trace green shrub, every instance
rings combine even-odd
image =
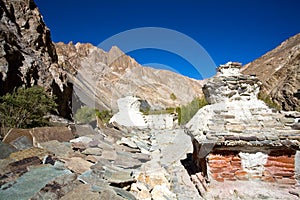
[[[2,127],[11,128],[29,128],[49,125],[49,120],[45,117],[49,112],[54,111],[57,106],[54,100],[55,98],[48,95],[42,87],[38,86],[34,86],[29,88],[25,88],[21,87],[17,89],[11,94],[9,93],[1,97],[0,98],[0,120]]]
[[[83,106],[77,110],[75,116],[75,120],[79,123],[87,123],[91,122],[95,120],[95,109],[91,108],[87,106]]]
[[[110,110],[101,110],[103,111],[96,110],[96,116],[101,120],[103,124],[107,124],[113,115],[112,111]]]
[[[281,110],[281,106],[272,100],[272,98],[264,92],[262,91],[260,91],[258,95],[258,99],[262,100],[268,107],[274,109],[278,111]]]
[[[178,122],[180,125],[184,125],[185,124],[196,114],[198,110],[208,104],[208,103],[204,97],[201,98],[197,97],[196,98],[192,100],[189,104],[181,106],[176,109],[178,114]]]
[[[170,99],[174,101],[175,100],[177,99],[176,95],[173,93],[171,94],[170,95]]]

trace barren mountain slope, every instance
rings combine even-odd
[[[191,79],[169,71],[153,69],[154,68],[144,67],[139,64],[132,58],[126,55],[116,46],[112,47],[108,53],[90,44],[72,44],[56,43],[56,49],[58,56],[59,64],[63,66],[69,73],[70,77],[75,84],[75,90],[77,95],[88,96],[94,98],[89,100],[87,104],[92,104],[94,103],[103,108],[108,109],[117,109],[116,99],[129,95],[136,95],[146,100],[155,108],[174,107],[180,104],[185,104],[191,101],[197,96],[202,96],[202,82],[197,80]],[[172,92],[176,95],[176,99],[171,99]]]
[[[300,34],[297,34],[282,43],[277,47],[273,50],[267,53],[261,57],[254,61],[245,65],[243,69],[243,74],[256,74],[263,83],[263,90],[272,97],[273,100],[280,105],[281,105],[284,110],[299,110],[300,108],[299,94],[300,86]]]

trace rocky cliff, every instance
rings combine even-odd
[[[245,65],[242,73],[247,74],[256,74],[259,79],[263,82],[262,90],[271,96],[273,100],[281,106],[285,110],[300,110],[300,97],[299,93],[300,85],[300,34],[298,34],[285,41],[273,50],[267,53],[258,59],[250,63]]]
[[[116,109],[117,105],[116,100],[124,96],[133,95],[138,96],[142,99],[146,99],[153,108],[175,107],[181,104],[185,104],[191,101],[197,96],[202,95],[202,82],[200,81],[191,79],[169,71],[155,69],[148,67],[144,67],[139,64],[132,58],[126,55],[117,47],[112,47],[110,51],[106,52],[90,44],[82,44],[78,43],[74,45],[73,43],[66,44],[62,43],[57,43],[56,48],[59,64],[64,67],[69,74],[70,78],[74,83],[77,96],[92,97],[86,104],[94,103],[105,109]],[[176,98],[171,98],[171,94],[175,94]]]
[[[66,75],[57,63],[57,56],[55,48],[51,40],[49,29],[46,26],[38,9],[32,0],[15,1],[7,0],[0,0],[0,30],[1,28],[0,38],[0,95],[13,91],[15,87],[26,86],[39,85],[43,87],[49,92],[53,94],[57,97],[57,102],[59,106],[58,111],[64,117],[70,117],[69,103],[72,92],[72,85],[67,82]]]

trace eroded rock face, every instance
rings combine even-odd
[[[88,96],[93,99],[84,104],[95,104],[105,109],[117,110],[117,99],[131,95],[139,97],[146,100],[154,108],[176,107],[180,104],[186,104],[195,98],[202,95],[202,81],[194,80],[166,70],[159,70],[148,67],[143,67],[132,58],[126,55],[117,47],[112,47],[110,51],[106,52],[90,44],[70,44],[56,43],[59,64],[63,66],[65,70],[69,72],[70,78],[74,83],[76,95]],[[170,96],[173,92],[177,98],[173,100]]]
[[[256,74],[257,76],[263,84],[263,91],[270,95],[275,102],[282,106],[284,110],[300,110],[300,98],[299,94],[300,82],[300,34],[298,34],[285,41],[273,50],[267,53],[253,62],[246,64],[242,70],[242,74]]]
[[[14,1],[6,0],[0,0],[0,25],[1,29],[0,40],[0,95],[4,95],[8,92],[12,92],[14,88],[21,86],[26,86],[39,85],[58,97],[57,102],[59,105],[59,113],[65,117],[70,117],[68,107],[69,102],[72,92],[72,88],[71,84],[67,82],[66,75],[58,65],[56,52],[50,36],[50,32],[44,23],[41,15],[33,0]]]

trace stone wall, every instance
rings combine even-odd
[[[214,181],[222,182],[226,181],[249,180],[258,180],[268,182],[275,182],[281,184],[287,184],[292,185],[296,184],[295,173],[295,157],[294,152],[289,152],[283,153],[273,152],[266,154],[261,152],[251,153],[246,153],[230,151],[224,151],[220,152],[211,153],[206,157],[207,165],[207,173],[209,180]]]

